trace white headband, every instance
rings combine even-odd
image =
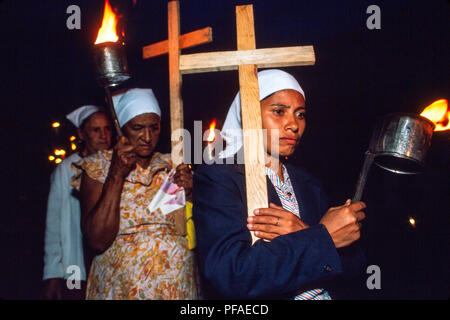
[[[72,122],[75,126],[75,127],[79,128],[83,122],[85,120],[90,116],[100,110],[99,107],[92,105],[85,105],[77,109],[66,115],[66,118]]]
[[[115,109],[118,119],[120,127],[122,127],[129,121],[139,115],[146,113],[154,113],[161,117],[161,111],[159,107],[157,99],[153,93],[152,89],[133,88],[126,91],[126,92],[114,95],[113,98],[114,109]]]
[[[242,129],[241,112],[240,94],[239,91],[231,105],[222,129],[221,134],[226,143],[226,149],[219,154],[219,158],[226,158],[234,156],[242,147],[243,143]],[[276,69],[271,69],[258,72],[258,80],[260,101],[274,93],[281,90],[291,89],[301,93],[305,100],[306,98],[303,90],[295,78],[286,72]]]

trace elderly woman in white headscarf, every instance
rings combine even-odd
[[[63,160],[55,169],[51,176],[51,185],[48,200],[44,252],[44,271],[43,277],[44,281],[43,295],[44,299],[84,299],[86,284],[86,270],[85,265],[89,266],[89,261],[84,257],[80,220],[81,215],[79,199],[70,185],[70,181],[74,174],[71,168],[72,164],[100,150],[108,149],[111,145],[112,129],[110,120],[104,109],[93,105],[84,105],[69,113],[66,117],[77,129],[77,133],[81,146],[79,150]],[[65,286],[64,279],[70,278],[72,266],[78,266],[80,273],[81,287],[70,290]]]
[[[165,214],[158,208],[150,211],[149,206],[168,174],[172,166],[170,154],[162,154],[155,151],[160,132],[160,120],[161,112],[152,90],[135,88],[113,97],[114,107],[124,136],[120,138],[113,150],[101,152],[85,159],[79,166],[82,170],[81,185],[82,230],[89,244],[98,254],[93,260],[87,286],[87,299],[196,299],[192,251],[188,249],[187,239],[176,230],[173,214]],[[174,181],[178,187],[183,187],[188,201],[192,188],[192,174],[187,166],[183,164],[177,167]]]
[[[360,202],[352,204],[348,200],[342,207],[328,208],[325,194],[319,182],[307,172],[282,161],[293,154],[304,132],[306,123],[305,117],[306,109],[304,92],[294,77],[282,70],[266,70],[258,73],[259,88],[261,104],[262,126],[267,132],[266,152],[269,160],[266,165],[267,182],[270,207],[255,209],[255,217],[247,217],[244,166],[235,162],[244,157],[235,156],[243,151],[240,96],[238,92],[228,113],[222,132],[227,147],[219,156],[226,159],[211,165],[203,165],[196,172],[194,178],[194,207],[193,216],[195,224],[203,286],[202,292],[206,298],[331,299],[327,288],[330,283],[325,281],[349,270],[362,270],[364,260],[361,250],[353,249],[352,245],[360,236],[360,220],[364,219],[364,203]],[[250,231],[254,231],[257,237],[268,241],[259,240],[252,246]]]

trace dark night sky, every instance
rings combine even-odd
[[[182,0],[180,4],[182,34],[211,25],[213,31],[213,43],[183,51],[187,53],[236,49],[235,4],[254,4],[256,48],[302,45],[314,45],[317,62],[315,66],[286,68],[299,80],[306,93],[308,113],[307,128],[300,147],[292,161],[308,170],[322,181],[334,206],[351,197],[376,118],[392,112],[418,112],[439,98],[449,99],[449,2],[444,0],[422,1],[316,1],[260,0],[254,1],[202,0]],[[39,1],[5,0],[0,2],[1,60],[2,160],[3,215],[0,233],[0,298],[36,299],[40,296],[46,202],[52,165],[46,158],[55,147],[67,147],[67,140],[74,130],[63,116],[81,104],[102,103],[104,91],[96,83],[93,70],[91,49],[101,22],[104,0],[51,0]],[[449,133],[434,133],[424,174],[400,177],[373,166],[363,197],[368,206],[362,241],[369,263],[381,266],[381,290],[369,290],[364,286],[367,275],[349,283],[349,289],[341,298],[384,299],[410,299],[449,298],[449,238]],[[112,5],[122,9],[128,58],[133,78],[122,86],[152,87],[163,109],[163,131],[158,151],[169,152],[168,107],[169,103],[167,55],[145,61],[141,59],[140,47],[167,38],[167,1],[138,1],[133,8],[131,0],[112,1]],[[238,88],[237,71],[183,76],[183,92],[186,128],[192,131],[194,119],[209,122],[214,118],[223,119]],[[366,26],[366,7],[376,3],[381,9],[381,30],[369,30]],[[66,8],[74,3],[81,8],[81,30],[68,30]],[[58,132],[49,126],[54,119],[63,122]],[[417,227],[413,228],[407,223],[411,215],[417,220]]]

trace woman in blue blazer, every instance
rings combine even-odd
[[[193,197],[194,201],[193,214],[197,237],[197,251],[199,259],[204,297],[216,299],[331,299],[327,289],[331,280],[344,273],[360,272],[364,266],[364,256],[354,243],[360,238],[361,221],[365,216],[363,211],[365,204],[361,202],[351,204],[349,200],[342,206],[329,208],[326,196],[319,182],[304,170],[275,160],[284,158],[294,153],[305,128],[305,94],[295,78],[282,70],[266,70],[258,73],[259,88],[261,104],[262,124],[268,135],[266,146],[269,161],[266,170],[270,208],[256,209],[254,217],[247,217],[244,167],[239,160],[243,159],[242,136],[240,112],[240,97],[238,92],[228,113],[222,132],[227,145],[214,164],[204,164],[195,171]],[[278,147],[272,146],[271,136],[277,130],[278,134]],[[261,239],[252,245],[250,231],[255,231],[255,235]]]

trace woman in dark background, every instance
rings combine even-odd
[[[93,260],[88,278],[86,299],[102,300],[139,299],[156,300],[167,299],[196,299],[193,252],[188,247],[186,238],[178,233],[174,216],[171,212],[164,214],[161,209],[150,209],[153,201],[172,167],[170,153],[162,154],[154,151],[159,141],[161,112],[158,102],[151,89],[134,88],[113,97],[115,111],[123,133],[113,150],[101,151],[76,164],[81,169],[72,181],[72,185],[80,190],[81,228],[87,243],[97,254]],[[176,185],[183,188],[188,201],[191,201],[192,183],[192,173],[186,164],[177,165],[173,180]]]
[[[71,186],[70,181],[75,173],[72,169],[72,164],[98,151],[110,148],[112,135],[112,126],[109,116],[103,108],[88,105],[77,108],[66,116],[77,129],[77,135],[80,143],[78,151],[66,158],[56,167],[51,176],[51,183],[47,208],[45,234],[43,278],[44,282],[43,299],[84,299],[85,295],[87,277],[90,261],[83,249],[83,242],[80,225],[81,215],[79,197]],[[79,267],[81,284],[79,288],[68,289],[64,280],[71,276],[70,267]]]
[[[351,197],[376,118],[392,112],[410,112],[418,114],[435,100],[448,97],[448,83],[449,1],[378,1],[381,17],[381,29],[368,29],[366,23],[371,14],[365,13],[372,1],[342,3],[329,0],[317,1],[191,1],[180,3],[181,34],[208,26],[213,28],[214,42],[200,47],[182,51],[186,53],[236,49],[234,5],[254,3],[256,48],[302,45],[314,45],[317,63],[312,67],[289,67],[289,72],[301,80],[305,90],[310,94],[307,132],[297,154],[291,160],[305,168],[322,181],[332,203]],[[3,130],[7,135],[2,139],[3,211],[1,234],[0,298],[34,299],[40,297],[46,198],[48,191],[48,178],[55,165],[47,160],[48,153],[72,134],[63,126],[55,130],[49,125],[70,111],[71,106],[87,101],[104,104],[103,91],[96,83],[92,59],[92,46],[101,23],[104,1],[51,1],[37,2],[5,0],[0,3],[0,28],[5,32],[0,46],[1,58],[4,63],[1,78],[3,91],[1,99]],[[423,174],[411,176],[394,175],[375,166],[371,170],[362,200],[368,204],[362,242],[370,265],[378,265],[381,271],[381,289],[368,289],[365,283],[370,273],[355,282],[341,298],[386,299],[448,299],[448,223],[447,214],[449,170],[449,132],[434,133],[427,159],[427,166]],[[126,86],[153,87],[163,106],[169,106],[167,55],[145,61],[141,57],[141,46],[167,39],[167,3],[163,1],[124,1],[110,1],[121,10],[132,77]],[[194,119],[209,122],[214,118],[224,119],[230,102],[216,97],[232,97],[239,87],[236,71],[183,76],[183,97],[186,129],[192,131]],[[68,5],[79,5],[81,12],[81,29],[69,30],[66,25]],[[166,126],[161,134],[161,141],[169,140],[169,130]],[[169,145],[160,145],[158,152],[169,152]],[[163,112],[163,122],[168,123],[168,112]],[[415,219],[415,227],[408,222],[410,217]]]

